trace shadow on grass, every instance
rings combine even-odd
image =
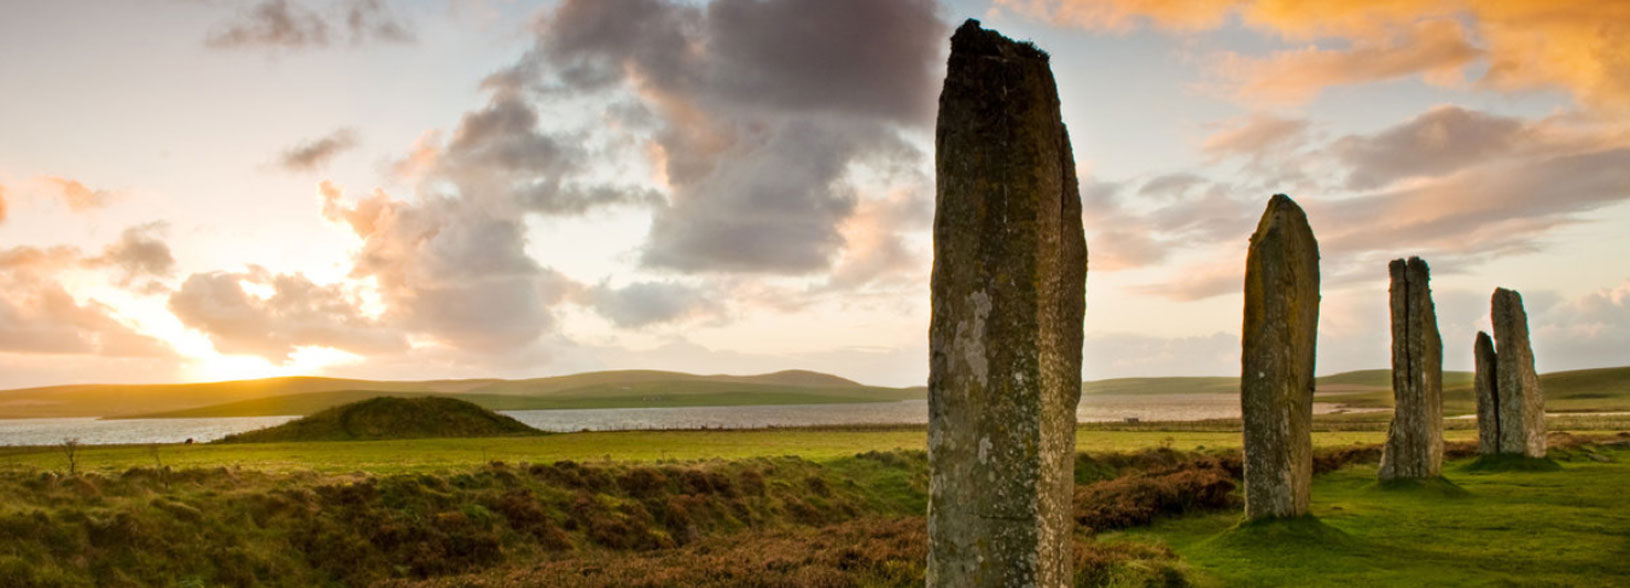
[[[1459,498],[1471,496],[1471,493],[1443,477],[1425,478],[1382,480],[1365,488],[1374,491],[1412,495],[1426,497]]]
[[[1527,472],[1550,472],[1559,471],[1563,469],[1559,463],[1549,458],[1533,458],[1518,454],[1495,454],[1493,455],[1483,455],[1462,467],[1462,471],[1470,473]]]

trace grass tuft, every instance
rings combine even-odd
[[[1395,493],[1404,493],[1422,496],[1448,498],[1461,498],[1471,496],[1468,491],[1444,477],[1439,476],[1432,478],[1409,478],[1377,481],[1372,487],[1376,491]]]
[[[1328,525],[1312,514],[1298,517],[1244,520],[1207,541],[1215,546],[1231,550],[1255,552],[1273,552],[1310,547],[1325,549],[1336,547],[1355,547],[1360,544],[1359,540],[1344,532]]]

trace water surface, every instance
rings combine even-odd
[[[800,405],[500,411],[536,428],[554,432],[659,429],[747,428],[928,423],[927,400],[909,400],[895,402]],[[104,420],[92,418],[0,419],[0,445],[53,445],[73,437],[86,444],[175,443],[190,439],[203,443],[231,434],[277,425],[292,420],[295,416]],[[1145,421],[1187,421],[1240,417],[1239,397],[1228,394],[1172,394],[1164,395],[1085,395],[1076,413],[1079,422],[1116,422],[1134,419]],[[1335,403],[1315,402],[1314,413],[1325,414],[1338,411]]]

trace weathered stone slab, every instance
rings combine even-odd
[[[1534,358],[1530,342],[1526,315],[1520,293],[1498,287],[1492,297],[1492,318],[1497,356],[1497,386],[1499,411],[1500,453],[1519,454],[1537,458],[1546,456],[1546,425],[1544,419],[1544,398],[1534,366]]]
[[[1442,345],[1430,289],[1428,264],[1418,257],[1394,260],[1389,265],[1392,344],[1392,385],[1395,397],[1395,407],[1378,474],[1381,480],[1434,478],[1440,476],[1443,453],[1442,384]]]
[[[929,453],[930,469],[928,586],[1064,586],[1070,584],[1075,411],[1080,392],[1086,251],[1073,157],[1047,55],[1028,43],[1014,42],[969,20],[954,32],[936,129],[937,190],[932,281]]]
[[[1474,342],[1474,387],[1476,398],[1479,439],[1479,454],[1488,455],[1500,453],[1500,417],[1497,368],[1497,357],[1493,341],[1487,333],[1479,331]]]
[[[1318,247],[1303,211],[1291,199],[1281,194],[1272,197],[1250,241],[1245,277],[1241,393],[1244,428],[1246,512],[1250,519],[1299,516],[1307,513],[1312,468],[1311,429],[1316,337],[1320,296]]]

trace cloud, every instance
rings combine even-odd
[[[325,218],[348,225],[363,243],[353,257],[352,278],[375,280],[386,310],[379,320],[403,330],[428,335],[442,344],[460,349],[491,352],[511,350],[529,345],[555,324],[550,307],[564,299],[571,282],[555,271],[545,269],[525,253],[524,229],[518,212],[496,203],[469,199],[426,197],[416,204],[398,200],[379,190],[347,207],[340,189],[327,181],[322,185]]]
[[[1125,31],[1148,25],[1183,33],[1213,30],[1237,22],[1245,27],[1291,39],[1327,39],[1347,42],[1346,49],[1303,48],[1259,57],[1232,56],[1225,78],[1252,99],[1303,100],[1328,85],[1395,79],[1425,73],[1429,81],[1450,82],[1469,64],[1488,64],[1476,85],[1504,92],[1556,88],[1569,92],[1581,105],[1614,111],[1630,108],[1630,61],[1621,50],[1630,40],[1630,27],[1613,25],[1630,21],[1630,3],[1539,0],[1447,0],[1286,2],[1282,0],[1204,0],[1197,2],[1147,0],[998,0],[997,5],[1032,17],[1092,30]]]
[[[1089,333],[1085,339],[1083,354],[1083,377],[1088,380],[1109,377],[1128,377],[1215,376],[1239,373],[1240,339],[1236,333],[1219,333],[1199,336],[1166,338],[1124,333]]]
[[[1481,50],[1471,45],[1457,20],[1446,19],[1417,22],[1395,35],[1379,39],[1358,39],[1347,49],[1329,50],[1311,46],[1297,50],[1277,52],[1265,58],[1255,58],[1232,54],[1225,55],[1219,67],[1229,91],[1246,103],[1298,104],[1311,99],[1326,87],[1387,81],[1422,74],[1429,81],[1456,81],[1461,69],[1482,55]]]
[[[349,295],[338,285],[320,285],[299,274],[274,274],[256,265],[245,272],[211,272],[191,274],[169,299],[168,308],[184,324],[205,333],[218,351],[224,354],[253,354],[277,362],[287,362],[298,346],[322,346],[364,355],[398,352],[406,349],[404,335],[365,315],[358,299]],[[258,296],[245,289],[245,283],[269,294]]]
[[[4,223],[7,218],[7,214],[8,210],[5,198],[5,190],[4,186],[0,186],[0,223]]]
[[[891,191],[886,197],[858,199],[855,212],[838,227],[844,243],[843,251],[829,275],[824,288],[832,290],[849,290],[872,284],[882,286],[925,285],[931,265],[924,261],[929,252],[914,248],[902,235],[909,231],[926,230],[932,226],[933,206],[927,187],[908,187]]]
[[[1618,284],[1556,305],[1548,309],[1529,308],[1532,326],[1532,337],[1538,363],[1546,371],[1630,364],[1630,312],[1630,278]]]
[[[1012,9],[1022,14],[1061,25],[1074,26],[1092,30],[1127,32],[1149,25],[1176,31],[1193,31],[1213,29],[1224,24],[1229,12],[1245,0],[996,0],[996,6]]]
[[[601,284],[586,292],[596,312],[610,320],[619,327],[636,328],[661,323],[672,322],[720,311],[722,306],[706,292],[693,286],[672,282],[643,281],[616,288]]]
[[[87,187],[78,181],[52,176],[42,178],[44,182],[58,192],[72,211],[77,212],[84,212],[107,207],[115,198],[115,193],[105,190],[94,190]]]
[[[319,13],[297,0],[263,0],[239,14],[235,20],[207,36],[205,45],[215,48],[234,48],[257,47],[296,49],[328,46],[336,40],[347,39],[354,45],[370,42],[409,43],[417,41],[411,29],[398,18],[382,0],[350,0],[333,3],[325,13]]]
[[[1216,158],[1242,155],[1257,158],[1289,148],[1297,147],[1306,141],[1310,122],[1304,119],[1283,118],[1261,113],[1253,113],[1244,117],[1223,122],[1217,131],[1202,141],[1201,150],[1204,154]]]
[[[1630,199],[1630,126],[1598,117],[1565,113],[1534,120],[1506,117],[1445,104],[1372,134],[1358,134],[1322,141],[1306,131],[1309,122],[1256,115],[1229,122],[1202,144],[1213,153],[1247,160],[1236,182],[1220,182],[1193,171],[1170,172],[1145,179],[1134,193],[1125,183],[1097,182],[1084,186],[1084,216],[1093,238],[1095,272],[1160,265],[1177,249],[1226,251],[1173,268],[1173,279],[1134,287],[1136,292],[1187,302],[1236,291],[1243,266],[1243,245],[1268,193],[1289,192],[1307,211],[1321,245],[1325,283],[1333,287],[1361,282],[1390,259],[1410,255],[1425,255],[1440,273],[1457,272],[1503,256],[1541,251],[1554,230],[1585,221],[1588,212]],[[1340,183],[1320,184],[1322,177],[1344,178]]]
[[[531,212],[554,215],[577,215],[597,207],[621,205],[652,206],[661,203],[661,197],[649,188],[605,184],[580,178],[593,155],[580,138],[539,130],[538,110],[514,89],[498,87],[486,108],[465,114],[446,146],[423,144],[415,155],[423,175],[422,191],[435,192],[433,185],[440,180],[454,185],[460,198],[489,201],[508,200]]]
[[[139,277],[167,277],[174,273],[175,260],[169,247],[158,235],[168,227],[164,222],[154,222],[126,228],[118,241],[105,247],[102,256],[85,260],[89,266],[113,266],[122,270],[123,274],[120,284],[127,285]]]
[[[1145,181],[1135,194],[1128,190],[1126,183],[1092,182],[1083,187],[1083,221],[1089,232],[1089,243],[1093,246],[1092,271],[1114,271],[1151,266],[1164,262],[1174,251],[1244,239],[1261,204],[1251,202],[1242,188],[1186,172],[1175,172],[1156,176]],[[1180,282],[1203,280],[1211,274],[1207,271],[1185,271]],[[1177,282],[1140,289],[1146,293],[1166,293],[1177,287]],[[1179,289],[1185,292],[1210,292],[1216,284],[1186,285]],[[1204,296],[1183,293],[1181,299]]]
[[[23,353],[61,354],[89,354],[113,357],[160,357],[174,355],[170,348],[158,340],[138,332],[118,319],[114,308],[93,299],[78,300],[65,289],[58,278],[59,274],[79,265],[82,259],[78,251],[70,247],[37,248],[24,246],[0,250],[0,351]]]
[[[1329,255],[1377,262],[1406,248],[1436,252],[1440,262],[1445,257],[1454,263],[1434,265],[1439,268],[1479,262],[1510,254],[1539,251],[1542,236],[1553,228],[1582,221],[1576,215],[1630,198],[1630,146],[1585,153],[1529,158],[1520,164],[1477,167],[1378,193],[1332,202],[1310,202],[1309,213],[1320,228],[1321,249]]]
[[[1157,283],[1151,283],[1131,287],[1132,291],[1140,294],[1159,296],[1180,302],[1190,302],[1242,291],[1246,244],[1242,242],[1238,245],[1239,251],[1217,255],[1205,261],[1189,263],[1173,272],[1174,275]]]
[[[723,153],[729,162],[676,194],[674,205],[659,212],[652,224],[649,243],[641,258],[646,265],[695,272],[710,270],[799,274],[827,269],[844,242],[838,225],[854,212],[857,196],[853,187],[839,179],[869,138],[863,129],[833,127],[795,119],[770,132],[765,144]]]
[[[351,128],[341,128],[317,139],[308,141],[284,151],[278,158],[278,164],[286,170],[295,172],[316,170],[327,165],[329,161],[342,152],[357,146],[357,133]]]
[[[1510,153],[1524,137],[1525,123],[1520,119],[1486,114],[1446,104],[1432,109],[1405,123],[1371,136],[1348,136],[1331,146],[1341,160],[1351,168],[1346,184],[1353,189],[1369,189],[1384,186],[1400,179],[1448,173]]]
[[[657,118],[657,129],[645,139],[665,181],[672,189],[671,204],[657,211],[641,260],[648,267],[690,272],[805,274],[830,269],[846,244],[841,226],[855,213],[859,196],[851,176],[864,167],[910,184],[910,172],[927,158],[899,136],[901,132],[925,132],[931,124],[946,31],[931,1],[717,0],[702,7],[662,0],[570,1],[563,3],[540,22],[536,47],[527,59],[493,79],[495,84],[537,86],[550,93],[576,96],[629,93]]]

